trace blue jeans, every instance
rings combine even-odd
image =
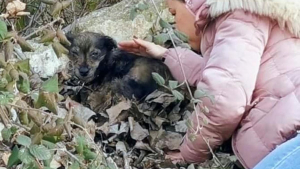
[[[280,145],[255,166],[253,169],[300,169],[300,134],[297,135],[297,136],[291,139]]]

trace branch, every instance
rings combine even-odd
[[[62,20],[64,19],[58,18],[53,21],[39,28],[35,31],[32,33],[28,35],[24,38],[25,40],[30,38],[32,36],[41,31],[49,26],[53,26],[53,24],[59,21],[60,22],[64,21]]]
[[[9,128],[8,124],[6,123],[8,123],[5,115],[5,112],[1,106],[0,109],[0,118],[5,127],[5,128]]]

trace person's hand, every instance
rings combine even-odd
[[[180,152],[171,151],[167,151],[169,152],[166,152],[166,154],[165,158],[171,160],[173,164],[182,163],[184,163],[184,160]]]
[[[119,42],[118,45],[119,48],[132,53],[148,57],[152,57],[156,59],[162,59],[164,54],[167,50],[167,49],[161,46],[155,44],[151,42],[146,41],[141,39],[134,39],[131,41],[127,41]]]

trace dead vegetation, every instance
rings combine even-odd
[[[72,24],[76,19],[85,15],[90,12],[117,2],[119,0],[66,0],[62,1],[56,0],[26,0],[22,1],[16,0],[1,1],[0,40],[1,45],[0,64],[0,129],[1,133],[0,152],[0,165],[6,168],[55,169],[69,168],[73,169],[86,168],[92,169],[99,168],[113,169],[118,168],[190,168],[232,168],[236,158],[227,150],[227,146],[221,147],[215,154],[219,161],[212,160],[200,165],[186,164],[179,164],[175,165],[170,161],[164,159],[164,150],[178,150],[187,129],[192,126],[188,118],[194,110],[193,104],[197,101],[190,97],[183,84],[173,81],[166,81],[157,74],[153,74],[153,78],[166,90],[158,90],[149,95],[143,102],[130,101],[118,96],[112,96],[104,87],[97,91],[90,92],[87,103],[77,103],[71,99],[79,90],[88,89],[71,76],[67,71],[61,72],[48,79],[42,79],[31,72],[28,58],[24,60],[17,59],[13,49],[15,45],[19,45],[24,53],[34,50],[26,40],[31,38],[38,37],[41,44],[52,45],[57,57],[69,53],[61,44],[69,44],[61,30],[65,26]],[[172,46],[169,34],[165,32],[148,38],[151,41],[168,46]],[[173,38],[180,44],[187,37],[175,30]],[[204,97],[210,97],[206,92],[199,90],[197,99]],[[167,28],[173,27],[169,24],[160,19],[160,26]],[[210,113],[207,109],[203,107],[203,112]],[[146,8],[144,5],[139,8]]]

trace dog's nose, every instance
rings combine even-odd
[[[89,72],[90,69],[87,67],[81,67],[79,70],[80,75],[83,76],[87,76]]]

